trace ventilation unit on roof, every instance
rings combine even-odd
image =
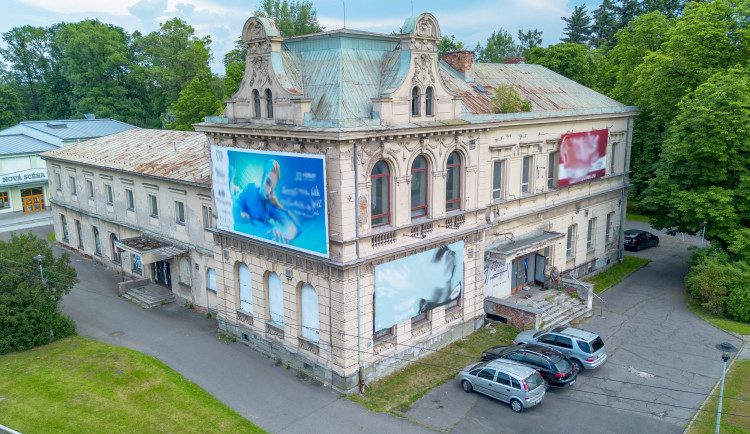
[[[67,124],[62,122],[49,122],[45,125],[50,128],[55,129],[67,128]]]
[[[486,89],[484,87],[477,85],[475,86],[473,86],[476,91],[481,94],[486,94],[488,93]]]

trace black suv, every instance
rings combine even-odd
[[[515,361],[533,368],[538,371],[545,381],[545,388],[550,386],[562,388],[571,386],[576,380],[579,371],[576,365],[562,353],[554,349],[535,344],[524,344],[513,346],[496,346],[483,351],[482,356],[483,360],[507,359]]]

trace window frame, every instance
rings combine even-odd
[[[112,185],[110,184],[105,184],[105,192],[107,201],[107,205],[113,205],[114,196],[113,194]]]
[[[252,316],[254,303],[253,302],[252,273],[248,265],[241,261],[237,267],[237,293],[239,310]],[[243,269],[247,270],[247,281],[245,298],[243,301]],[[249,310],[245,309],[243,305],[249,306]],[[248,295],[250,299],[246,299]]]
[[[559,187],[558,182],[558,172],[557,168],[559,160],[559,154],[556,152],[550,152],[548,155],[547,185],[548,190],[552,190]]]
[[[202,205],[203,221],[203,225],[204,229],[208,229],[212,227],[212,207],[208,205]]]
[[[10,208],[10,196],[9,191],[4,191],[0,192],[0,208]]]
[[[217,293],[216,284],[216,272],[214,268],[208,267],[206,271],[206,290],[210,292]],[[211,282],[213,282],[213,286],[212,287]]]
[[[252,93],[253,99],[253,106],[254,110],[253,117],[255,119],[261,119],[262,115],[261,112],[261,108],[260,93],[257,89],[253,89]]]
[[[521,194],[531,194],[532,187],[531,183],[532,161],[533,156],[528,155],[523,157],[522,161],[521,182]]]
[[[185,225],[185,209],[184,202],[179,200],[175,200],[175,220],[176,224],[183,226]]]
[[[611,144],[610,163],[610,174],[614,174],[618,172],[615,171],[616,167],[616,159],[617,153],[618,143],[614,142]]]
[[[612,236],[613,224],[612,225],[615,212],[611,212],[607,214],[606,220],[605,245],[608,245],[612,243],[614,237]]]
[[[266,288],[268,304],[267,303],[268,315],[268,320],[274,324],[283,328],[285,323],[284,302],[284,290],[283,283],[279,275],[273,271],[267,274],[266,283]]]
[[[411,219],[415,219],[425,217],[428,215],[429,196],[429,173],[427,160],[424,156],[420,155],[413,160],[411,168],[411,185],[410,200],[411,208],[410,206]],[[418,176],[423,177],[424,199],[424,205],[414,207],[414,201],[415,197],[413,188],[415,184],[414,178]],[[419,159],[425,164],[422,168],[415,169],[414,166]],[[415,210],[422,210],[423,213],[415,215]]]
[[[130,211],[135,211],[134,191],[131,189],[126,189],[126,200],[127,210]]]
[[[265,90],[266,106],[266,118],[269,119],[273,119],[274,115],[273,102],[273,96],[272,92],[270,88],[269,88]]]
[[[71,195],[73,196],[77,196],[77,187],[75,177],[74,175],[70,175],[69,178],[71,191]]]
[[[310,342],[318,343],[320,336],[320,325],[319,302],[319,298],[317,292],[313,286],[310,283],[304,282],[300,288],[300,336]],[[315,304],[310,301],[306,302],[304,301],[308,298],[304,296],[305,292],[314,294],[315,300]],[[317,327],[311,327],[311,323],[317,323]],[[308,303],[310,306],[315,305],[315,309],[311,307],[307,309]],[[305,313],[308,312],[310,316]]]
[[[370,209],[371,227],[373,228],[390,225],[391,219],[391,197],[390,192],[391,188],[390,177],[390,165],[384,160],[379,160],[373,167],[372,171],[370,172],[371,190],[371,211]],[[385,202],[386,206],[385,212],[377,215],[373,214],[372,206],[375,202],[373,198],[375,191],[374,187],[376,182],[380,183],[381,178],[385,179],[385,190],[387,197]],[[375,169],[381,162],[387,171],[377,175],[373,175]],[[385,222],[374,224],[375,220],[385,217]]]
[[[179,284],[190,287],[192,279],[191,266],[189,259],[184,257],[180,257],[178,261],[178,278]],[[186,264],[185,268],[182,264]]]
[[[576,252],[577,225],[578,224],[571,224],[568,228],[566,250],[566,259],[571,260],[575,258]]]
[[[98,228],[96,226],[92,226],[92,231],[94,239],[95,245],[95,253],[99,256],[103,255],[102,254],[100,235]]]
[[[89,179],[86,179],[87,192],[89,201],[94,199],[94,190],[93,181]]]
[[[431,116],[429,117],[435,116],[434,109],[434,89],[432,86],[428,86],[425,91],[425,116]]]
[[[121,252],[117,251],[119,250],[114,243],[117,241],[117,237],[114,233],[110,233],[110,244],[112,251],[112,261],[117,263],[120,264],[121,262]]]
[[[587,227],[587,251],[593,251],[595,248],[595,241],[596,235],[595,237],[596,225],[596,217],[593,217],[588,220]]]
[[[143,271],[142,260],[139,255],[135,254],[131,254],[131,272],[135,274],[142,275]]]
[[[149,216],[153,218],[159,218],[158,199],[157,195],[153,194],[149,194]]]
[[[68,243],[70,242],[68,229],[67,222],[65,215],[61,214],[60,213],[61,228],[63,232],[63,236],[62,240]]]
[[[462,163],[461,156],[457,151],[453,151],[449,155],[446,161],[446,199],[445,204],[446,208],[446,212],[461,210],[462,186],[461,178],[462,170]],[[448,184],[452,171],[455,172],[458,182],[455,198],[451,199],[448,198]],[[450,164],[451,158],[452,155],[456,155],[457,163]],[[450,204],[457,203],[457,206],[453,208],[449,208]]]
[[[393,338],[395,335],[395,325],[390,327],[379,330],[373,332],[373,342],[375,343],[384,341]]]
[[[57,184],[57,191],[62,191],[62,187],[61,176],[60,172],[55,172]]]
[[[492,188],[491,195],[492,201],[500,201],[504,199],[503,178],[505,170],[505,159],[493,160],[492,183]]]
[[[417,86],[413,86],[411,93],[411,116],[417,117],[422,115],[420,113],[421,99],[421,89]]]
[[[82,226],[80,222],[80,220],[76,219],[75,222],[76,222],[76,226],[78,241],[78,246],[79,250],[84,248],[83,235],[82,230]]]

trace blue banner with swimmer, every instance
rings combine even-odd
[[[325,257],[329,257],[328,222],[326,195],[325,157],[321,155],[259,151],[217,146],[212,146],[212,181],[217,210],[217,228],[250,237],[278,244],[293,249]]]
[[[374,332],[389,328],[403,321],[443,305],[454,302],[463,296],[463,257],[464,241],[459,241],[454,243],[375,266],[374,315]]]

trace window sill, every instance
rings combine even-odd
[[[157,219],[159,218],[158,214],[154,215],[156,214],[150,214],[149,217],[153,219]]]
[[[298,337],[298,342],[300,349],[308,351],[316,355],[319,355],[319,343],[310,340],[301,336]]]
[[[106,205],[108,206],[112,206],[114,205],[113,202],[107,202]]]
[[[134,212],[136,210],[133,208],[127,208],[126,211],[130,212]]]
[[[94,254],[94,255],[100,258],[103,258],[103,256],[101,252],[97,252],[95,253]]]
[[[183,227],[185,226],[185,222],[183,222],[177,221],[176,224],[180,226],[184,226]]]
[[[131,270],[131,271],[133,274],[142,275],[142,270]]]
[[[588,248],[587,251],[587,255],[595,253],[595,248],[591,247],[593,248]]]
[[[191,285],[189,284],[184,283],[182,282],[178,282],[179,286],[180,286],[187,289],[191,289]]]
[[[210,288],[206,288],[206,291],[209,292],[216,294],[217,294],[217,290],[215,289]]]
[[[251,325],[253,325],[254,318],[252,314],[244,311],[242,310],[237,310],[236,312],[238,320],[244,323]]]
[[[281,339],[285,338],[284,337],[284,327],[272,321],[267,321],[266,324],[266,333],[277,337]]]
[[[575,261],[575,256],[566,256],[566,262],[570,262]]]

